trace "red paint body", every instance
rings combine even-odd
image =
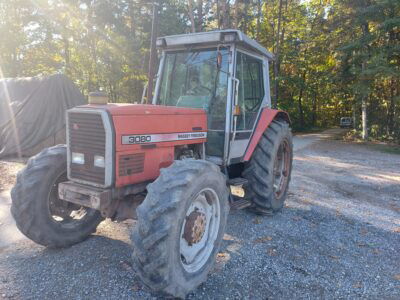
[[[198,109],[184,108],[168,106],[129,104],[109,104],[103,106],[111,115],[115,130],[115,164],[116,168],[115,187],[121,187],[130,184],[142,182],[154,179],[158,177],[160,168],[167,167],[173,162],[175,146],[180,145],[204,143],[207,139],[203,138],[177,141],[160,142],[154,143],[156,148],[143,148],[144,144],[136,144],[126,145],[122,144],[122,135],[135,135],[156,134],[177,133],[203,131],[207,131],[207,116],[204,110]],[[144,168],[144,172],[123,176],[119,176],[119,159],[121,155],[132,154],[145,153]]]
[[[250,160],[251,157],[262,135],[269,126],[272,121],[278,117],[285,119],[290,125],[290,120],[289,116],[286,112],[279,110],[264,108],[261,113],[254,132],[248,146],[243,160],[246,161]]]
[[[173,161],[175,157],[175,147],[181,145],[198,144],[206,142],[206,138],[201,138],[186,140],[180,140],[157,142],[152,142],[152,148],[143,146],[146,144],[122,144],[122,136],[151,134],[152,135],[176,133],[207,132],[207,116],[205,111],[201,109],[195,109],[170,106],[130,104],[108,104],[106,105],[86,105],[86,107],[90,107],[107,110],[111,116],[115,132],[115,138],[114,142],[115,148],[115,186],[120,187],[155,179],[159,176],[160,169],[169,166]],[[248,161],[251,157],[262,135],[275,118],[282,118],[290,122],[288,114],[282,111],[264,108],[261,113],[254,132],[247,148],[243,161]],[[119,163],[121,155],[131,155],[133,154],[144,154],[144,166],[142,172],[128,175],[120,176],[120,168]]]

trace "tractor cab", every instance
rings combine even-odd
[[[169,36],[158,38],[157,45],[162,52],[153,102],[157,105],[205,109],[208,119],[208,134],[206,146],[207,159],[219,164],[229,165],[233,163],[242,161],[261,111],[264,107],[270,107],[269,79],[268,62],[273,59],[273,55],[255,41],[249,38],[238,30],[222,30],[209,32]]]

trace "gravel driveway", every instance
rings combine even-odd
[[[294,166],[289,198],[283,211],[272,217],[259,217],[247,211],[231,211],[222,249],[217,258],[218,263],[206,282],[190,295],[188,299],[243,298],[259,299],[328,298],[363,298],[400,299],[400,156],[373,151],[362,146],[326,139],[332,132],[328,131],[324,135],[302,136],[296,138]],[[130,263],[129,227],[135,224],[118,224],[107,221],[101,224],[96,234],[84,242],[64,250],[50,250],[35,244],[25,238],[13,236],[7,215],[8,200],[4,193],[0,210],[0,230],[11,230],[8,235],[0,236],[0,298],[23,299],[52,299],[56,298],[91,299],[140,299],[154,297],[141,285]]]

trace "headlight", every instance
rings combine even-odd
[[[103,168],[105,167],[105,161],[103,156],[95,155],[94,158],[94,166],[100,167]]]
[[[85,162],[84,155],[85,154],[81,153],[72,152],[72,163],[79,164],[83,165]]]

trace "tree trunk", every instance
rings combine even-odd
[[[221,23],[220,8],[220,4],[219,0],[216,0],[216,5],[217,23],[218,29],[221,29]]]
[[[393,77],[389,82],[390,98],[390,103],[388,108],[387,123],[387,134],[391,136],[394,132],[395,108],[395,87],[396,81]],[[396,37],[394,30],[390,30],[389,33],[389,45],[394,48],[394,45]],[[388,56],[387,63],[390,64],[390,59],[392,59],[392,57]],[[400,58],[398,58],[398,62],[400,62]],[[400,37],[399,35],[399,39],[400,41]]]
[[[304,113],[302,104],[303,88],[303,86],[300,91],[298,101],[299,117],[299,123],[301,128],[305,127],[304,126]]]
[[[188,13],[191,23],[191,32],[194,33],[196,32],[195,23],[193,7],[193,0],[189,0],[188,3]]]
[[[276,108],[279,94],[279,74],[280,44],[280,31],[282,15],[282,9],[283,1],[279,0],[278,21],[277,31],[276,36],[276,49],[274,65],[274,89],[273,108]]]
[[[229,13],[229,0],[223,0],[222,3],[221,7],[222,13],[222,29],[227,29],[231,26],[229,26],[230,22]]]
[[[198,17],[197,28],[197,32],[201,32],[203,28],[203,2],[202,0],[198,0]]]
[[[312,126],[316,126],[317,112],[317,91],[313,91],[312,109]]]
[[[352,110],[353,125],[354,129],[357,129],[358,122],[356,114],[357,107],[355,99],[353,99]]]
[[[156,41],[158,29],[158,5],[157,3],[153,3],[153,13],[152,24],[151,35],[150,54],[148,72],[148,82],[147,99],[147,103],[150,104],[152,100],[153,96],[153,84],[155,73],[155,67],[157,59]]]
[[[135,31],[135,7],[133,2],[131,1],[129,1],[128,5],[129,15],[130,21],[129,19],[130,29],[130,33],[132,40],[135,40],[136,36]]]
[[[243,19],[244,20],[243,25],[241,28],[244,33],[247,34],[248,29],[248,25],[251,21],[251,19],[248,12],[249,10],[249,0],[244,0],[244,5],[243,10],[241,14],[241,15]]]
[[[388,135],[392,135],[394,130],[394,126],[395,106],[395,81],[396,80],[392,79],[390,81],[390,101],[388,109],[387,124],[387,133]]]
[[[362,104],[362,139],[364,140],[368,139],[368,130],[367,126],[368,122],[367,107],[367,103],[368,95],[364,93],[362,93],[362,100],[361,98]],[[361,77],[362,75],[362,80],[364,81],[365,85],[368,85],[368,79],[365,78],[365,76],[366,64],[367,64],[366,59],[362,62],[362,72]],[[369,26],[368,22],[367,22],[362,25],[363,36],[365,36],[370,33],[369,32]],[[368,51],[368,45],[366,50]]]
[[[362,96],[362,139],[366,140],[368,137],[367,120],[367,105],[366,101],[367,97],[366,96]]]
[[[63,39],[64,50],[65,68],[65,73],[67,76],[71,76],[70,61],[70,47],[69,42],[67,37],[63,36],[62,41]]]
[[[262,0],[258,0],[257,3],[257,20],[256,33],[256,37],[258,41],[260,39],[261,25],[262,6]]]
[[[234,27],[235,29],[239,29],[240,17],[240,13],[241,15],[240,11],[241,1],[237,0],[235,2],[234,19]]]

